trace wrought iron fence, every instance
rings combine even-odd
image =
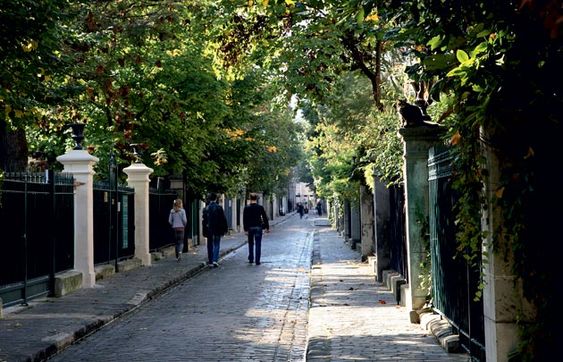
[[[170,245],[174,245],[174,238],[173,231],[168,222],[170,211],[172,209],[174,200],[177,198],[177,193],[170,191],[159,191],[151,189],[149,193],[149,214],[150,226],[149,230],[150,236],[149,247],[151,251],[157,250]]]
[[[389,187],[390,211],[390,220],[389,224],[390,230],[390,268],[398,272],[408,281],[408,263],[406,241],[405,214],[405,202],[404,189],[402,185],[394,185]]]
[[[134,240],[134,189],[120,185],[116,187],[107,182],[95,182],[93,191],[94,205],[94,263],[99,264],[115,262],[132,257],[135,249]]]
[[[483,305],[482,300],[474,300],[478,285],[480,265],[470,265],[457,253],[455,219],[453,207],[456,203],[457,197],[452,187],[451,157],[447,149],[443,147],[436,147],[431,150],[428,163],[429,171],[430,233],[431,260],[432,266],[432,294],[433,308],[439,313],[446,317],[459,332],[461,345],[474,359],[481,361],[485,361],[484,338]]]
[[[54,278],[55,273],[71,269],[74,262],[74,211],[73,180],[72,175],[49,173],[5,173],[0,184],[0,230],[2,230],[0,261],[0,296],[6,306],[24,302],[31,298],[46,294],[53,290]]]

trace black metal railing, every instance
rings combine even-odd
[[[74,210],[73,179],[71,175],[59,174],[49,171],[44,173],[4,173],[0,185],[0,229],[2,233],[0,240],[0,295],[5,306],[20,303],[27,303],[28,299],[53,292],[55,274],[72,268],[74,261]]]
[[[390,213],[389,231],[390,243],[390,268],[398,272],[408,281],[408,263],[406,242],[405,213],[405,197],[403,185],[394,185],[389,187]]]
[[[431,150],[428,163],[429,171],[429,180],[430,240],[432,271],[432,296],[433,308],[451,322],[454,328],[458,330],[462,347],[476,360],[485,361],[484,338],[483,305],[482,300],[474,300],[479,281],[480,262],[475,265],[469,265],[463,257],[457,252],[455,217],[453,207],[458,199],[452,187],[451,157],[447,149],[443,147],[436,147]]]
[[[134,189],[121,185],[116,187],[108,182],[99,181],[94,184],[93,196],[94,206],[93,212],[94,214],[94,264],[115,263],[120,260],[131,258],[134,254],[135,250],[134,239]]]
[[[157,250],[170,245],[174,245],[174,235],[168,221],[170,211],[173,207],[173,203],[177,196],[177,192],[167,191],[159,191],[151,189],[149,193],[149,219],[150,225],[149,232],[150,236],[149,247],[151,251]]]

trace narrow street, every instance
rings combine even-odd
[[[360,262],[359,252],[351,249],[332,228],[314,226],[313,217],[300,219],[295,215],[266,235],[263,240],[262,265],[247,264],[247,250],[245,246],[226,256],[218,269],[209,269],[171,289],[166,293],[94,333],[50,359],[56,361],[334,361],[354,360],[373,361],[385,360],[408,361],[467,361],[467,356],[448,354],[437,344],[436,340],[417,325],[409,324],[406,309],[394,304],[391,294],[375,282],[367,264]]]
[[[109,325],[53,358],[54,361],[162,361],[298,361],[305,359],[309,289],[309,275],[312,246],[312,227],[308,221],[293,217],[280,228],[264,236],[262,251],[262,265],[247,264],[247,247],[243,247],[223,260],[219,268],[207,270],[147,304],[128,316]]]

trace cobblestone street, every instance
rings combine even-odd
[[[353,361],[468,361],[465,355],[446,353],[433,336],[419,326],[409,322],[406,309],[395,304],[391,293],[375,281],[369,264],[360,262],[360,253],[343,240],[333,228],[314,224],[326,224],[326,219],[289,215],[263,237],[262,265],[247,264],[247,246],[242,243],[243,234],[230,235],[224,242],[224,257],[217,269],[201,268],[205,248],[188,253],[179,264],[172,258],[166,258],[150,267],[117,274],[100,282],[96,288],[83,289],[62,298],[51,298],[34,302],[32,306],[7,314],[0,324],[0,361],[41,360],[59,350],[50,360],[57,361]],[[91,334],[68,346],[85,333]]]
[[[264,236],[262,265],[247,264],[247,250],[246,245],[225,258],[218,269],[210,269],[172,289],[168,293],[149,303],[123,319],[106,327],[52,359],[56,361],[151,361],[157,359],[164,361],[298,361],[304,358],[306,346],[307,314],[309,291],[309,275],[312,240],[311,230],[304,221],[289,222],[280,229]]]

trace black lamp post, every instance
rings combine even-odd
[[[83,139],[84,141],[84,132],[85,124],[83,123],[73,123],[69,125],[71,128],[72,132],[72,136],[73,140],[77,143],[73,149],[76,150],[81,150],[83,149],[82,144]]]

